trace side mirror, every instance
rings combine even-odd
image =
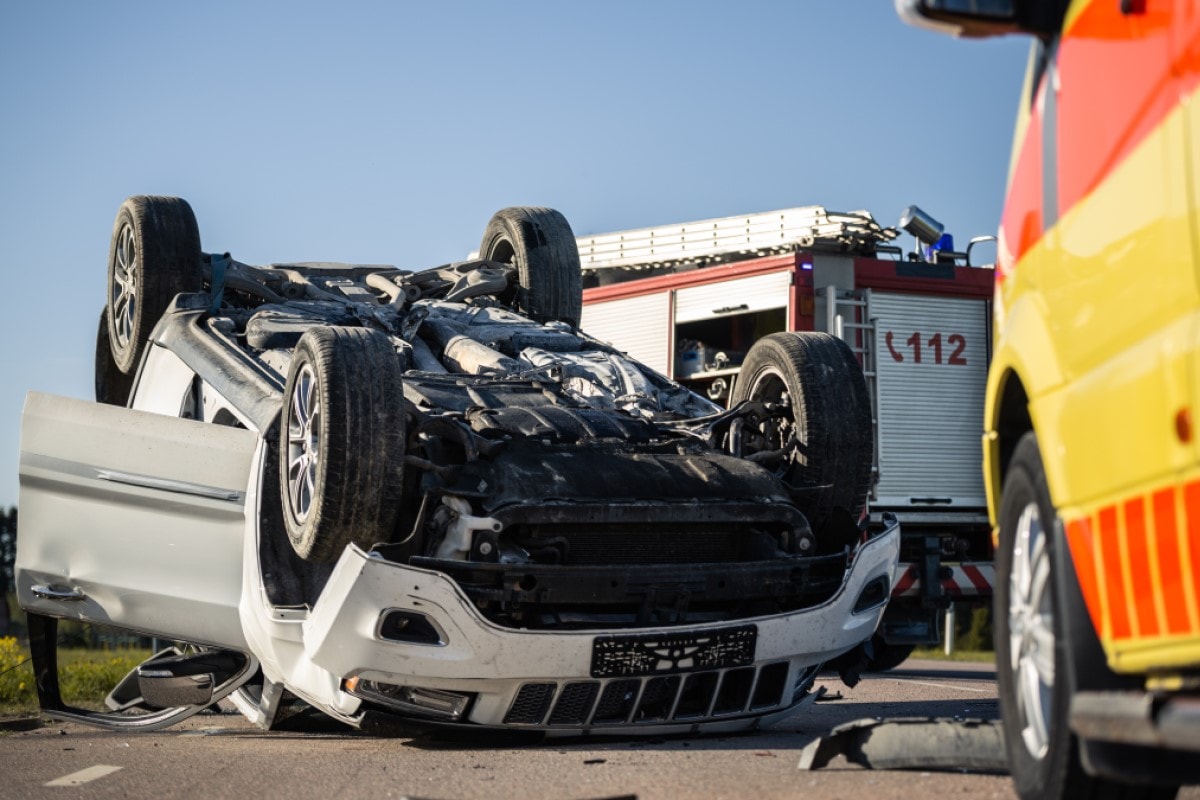
[[[983,261],[983,265],[996,265],[995,246],[997,242],[997,237],[992,235],[974,237],[969,241],[966,253],[966,260],[967,266],[976,266],[972,260],[972,252],[975,247],[982,244],[992,244],[992,259]]]
[[[911,25],[963,37],[975,38],[1022,32],[1041,33],[1022,24],[1016,0],[895,0],[896,11],[905,22]]]

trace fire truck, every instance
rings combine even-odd
[[[989,362],[993,268],[971,266],[969,250],[957,253],[937,222],[914,206],[906,210],[899,227],[914,234],[918,247],[907,255],[898,244],[900,230],[879,225],[867,211],[833,212],[818,205],[770,212],[577,237],[584,277],[582,328],[712,399],[727,403],[735,396],[741,361],[756,339],[781,331],[824,331],[846,340],[861,362],[871,395],[875,443],[869,524],[881,526],[884,513],[895,513],[903,531],[901,562],[888,611],[873,642],[872,669],[887,669],[901,663],[916,645],[940,641],[943,613],[953,601],[982,602],[991,599],[994,572],[981,464],[980,417]]]

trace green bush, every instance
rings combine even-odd
[[[960,605],[958,611],[960,618],[964,616],[961,612],[970,609],[970,615],[963,630],[961,621],[958,628],[959,637],[954,646],[967,650],[988,652],[993,650],[992,612],[991,605],[987,604],[973,607]]]
[[[0,709],[11,710],[21,708],[35,708],[37,704],[36,691],[31,663],[28,652],[18,644],[17,639],[13,637],[0,638]]]

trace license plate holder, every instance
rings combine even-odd
[[[757,625],[750,624],[713,630],[660,634],[625,634],[597,637],[593,642],[590,673],[593,678],[628,677],[671,674],[743,666],[753,663],[756,651]]]

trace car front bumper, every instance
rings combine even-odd
[[[353,717],[354,703],[344,690],[361,686],[418,688],[426,695],[466,696],[460,713],[448,719],[430,711],[430,719],[494,727],[576,732],[683,731],[713,728],[729,730],[753,726],[760,718],[789,710],[803,700],[819,666],[869,637],[877,627],[892,583],[898,557],[899,527],[896,523],[858,548],[840,589],[824,604],[792,612],[721,623],[653,628],[575,631],[519,630],[497,626],[482,617],[454,581],[442,573],[396,564],[352,547],[345,551],[301,631],[306,662],[341,681],[342,697],[332,704],[343,718]],[[597,640],[621,643],[636,638],[664,656],[661,660],[604,667],[596,659]],[[431,643],[396,642],[382,636],[382,620],[394,611],[428,620]],[[882,601],[870,602],[883,580]]]

